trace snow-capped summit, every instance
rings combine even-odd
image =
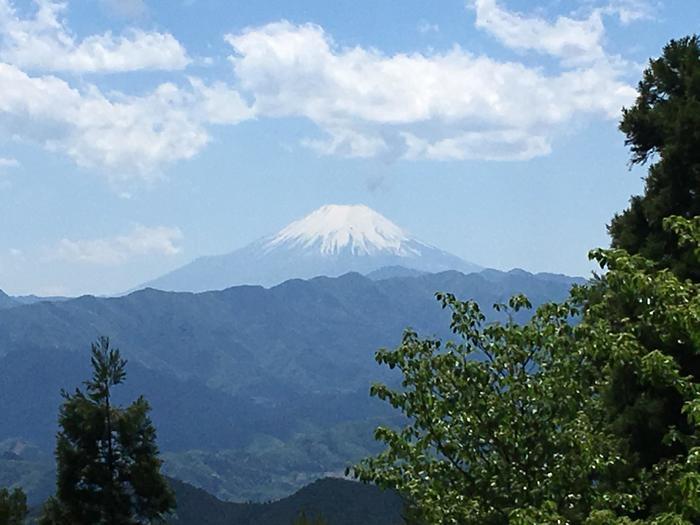
[[[325,205],[306,216],[289,224],[276,234],[259,240],[226,255],[203,257],[145,285],[163,290],[182,291],[200,291],[220,289],[243,284],[275,285],[292,278],[310,278],[318,276],[337,276],[353,271],[366,274],[385,267],[402,267],[425,272],[458,270],[466,273],[481,270],[478,266],[411,237],[405,230],[365,205]]]
[[[400,256],[418,255],[406,242],[410,240],[407,233],[398,226],[377,212],[364,205],[325,205],[303,218],[290,224],[270,239],[265,246],[269,250],[283,245],[307,248],[318,248],[323,255],[336,255],[345,249],[356,255],[369,255],[385,252]]]

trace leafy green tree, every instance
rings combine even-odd
[[[16,487],[11,493],[8,489],[4,488],[0,490],[0,525],[20,525],[24,524],[28,511],[26,496],[22,490]]]
[[[409,330],[398,349],[378,351],[377,360],[403,373],[402,389],[396,390],[376,384],[371,392],[407,415],[408,425],[401,429],[378,428],[375,436],[386,444],[386,450],[354,467],[354,474],[362,480],[397,489],[419,508],[425,522],[432,524],[501,524],[566,523],[587,525],[660,523],[689,524],[700,522],[700,391],[696,378],[682,373],[682,365],[669,349],[680,340],[690,344],[700,354],[700,287],[640,256],[617,250],[597,250],[591,254],[607,271],[592,284],[575,288],[568,303],[542,305],[529,322],[519,326],[513,322],[486,324],[477,304],[459,301],[447,293],[437,296],[452,312],[452,329],[459,339],[455,344],[420,338]],[[629,434],[629,428],[621,428],[608,399],[629,393],[618,391],[620,375],[632,375],[643,392],[659,392],[678,401],[665,407],[674,417],[655,422],[663,434],[655,438],[670,449],[664,458],[644,466],[630,453],[631,443],[646,437]],[[700,245],[700,219],[671,218],[665,224],[686,247],[697,252]],[[637,304],[634,317],[621,318],[608,315],[616,302]],[[497,305],[511,314],[530,304],[522,297],[514,297],[507,307]],[[631,397],[642,406],[657,399],[632,392]]]
[[[99,524],[112,525],[143,524],[162,520],[174,507],[174,497],[160,471],[161,461],[158,456],[155,429],[148,416],[150,407],[142,396],[125,409],[112,404],[112,388],[124,382],[126,361],[122,359],[119,350],[111,348],[107,338],[102,337],[92,347],[93,378],[85,383],[85,391],[78,389],[72,394],[63,392],[64,401],[59,414],[60,430],[57,437],[56,453],[57,465],[57,493],[45,506],[42,524]]]
[[[626,143],[632,150],[631,164],[643,164],[657,157],[657,161],[650,166],[644,195],[632,197],[628,210],[614,217],[609,227],[614,247],[624,249],[632,254],[638,254],[672,269],[682,277],[688,277],[700,282],[700,261],[692,250],[678,244],[673,233],[663,228],[663,219],[673,215],[689,218],[700,215],[700,37],[689,36],[678,40],[673,40],[664,48],[662,56],[651,61],[638,87],[638,97],[633,107],[624,110],[620,128],[626,135]]]
[[[578,328],[569,323],[575,311],[570,304],[542,306],[527,324],[519,325],[512,321],[488,324],[477,303],[459,301],[451,294],[437,294],[442,306],[452,311],[451,328],[460,340],[443,345],[439,340],[420,339],[416,333],[407,331],[399,348],[377,352],[377,361],[403,373],[403,389],[395,390],[376,384],[371,392],[407,415],[411,424],[400,430],[379,427],[375,436],[388,446],[384,452],[363,462],[353,470],[359,479],[398,489],[422,512],[424,521],[433,524],[508,524],[511,515],[537,508],[538,518],[555,515],[565,522],[581,522],[591,506],[590,482],[616,459],[614,445],[598,424],[602,420],[598,405],[591,403],[591,392],[598,389],[600,380],[584,346],[573,344]],[[515,296],[508,305],[495,306],[511,315],[531,305],[523,296]]]

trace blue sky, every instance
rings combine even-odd
[[[276,230],[326,203],[365,203],[426,241],[483,266],[584,275],[591,270],[586,251],[608,243],[604,225],[642,188],[643,169],[628,170],[624,138],[616,129],[621,107],[634,101],[634,89],[647,58],[658,55],[665,42],[698,30],[700,3],[696,0],[584,0],[531,2],[522,0],[346,0],[324,1],[140,0],[0,1],[0,288],[12,294],[119,293],[202,255],[225,253]]]

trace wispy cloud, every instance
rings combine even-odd
[[[440,28],[438,24],[434,23],[431,23],[427,21],[423,20],[418,24],[417,28],[420,34],[436,33],[440,32]]]
[[[554,56],[572,64],[580,64],[602,59],[606,56],[602,46],[602,38],[605,32],[600,12],[596,9],[586,18],[578,19],[562,16],[551,22],[543,18],[512,12],[500,6],[496,0],[474,0],[473,4],[476,12],[476,27],[486,31],[497,38],[508,47],[519,50],[534,51]]]
[[[74,240],[66,238],[61,239],[50,251],[50,256],[55,259],[71,262],[101,265],[120,265],[138,256],[153,255],[172,256],[178,254],[181,250],[177,243],[182,239],[183,235],[179,228],[161,226],[149,227],[137,225],[128,233],[114,237],[106,238]]]
[[[7,175],[7,169],[16,168],[20,166],[20,163],[16,159],[12,158],[8,158],[0,157],[0,190],[7,190],[12,187],[12,183],[9,179]]]
[[[654,18],[654,14],[659,8],[658,2],[652,2],[648,0],[614,0],[600,7],[600,12],[617,16],[623,25],[625,25],[642,20],[650,20]]]

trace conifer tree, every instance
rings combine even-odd
[[[691,249],[680,245],[673,233],[663,228],[663,219],[673,215],[689,219],[700,214],[700,37],[694,35],[670,41],[664,49],[661,57],[651,60],[638,86],[638,98],[633,106],[624,110],[620,126],[632,153],[631,164],[644,164],[652,160],[645,183],[645,195],[633,197],[627,210],[613,218],[609,228],[614,248],[621,248],[632,254],[639,254],[672,270],[680,276],[700,281],[700,261]]]
[[[55,496],[46,503],[41,524],[46,525],[70,524],[75,525],[121,525],[144,524],[161,521],[174,507],[174,497],[160,471],[161,464],[156,443],[156,433],[148,414],[150,406],[142,396],[126,408],[114,406],[111,388],[124,382],[126,361],[122,359],[119,350],[111,348],[108,338],[103,337],[91,346],[93,377],[85,383],[85,391],[78,389],[72,394],[63,392],[64,402],[60,410],[56,450],[57,468],[57,491]]]

